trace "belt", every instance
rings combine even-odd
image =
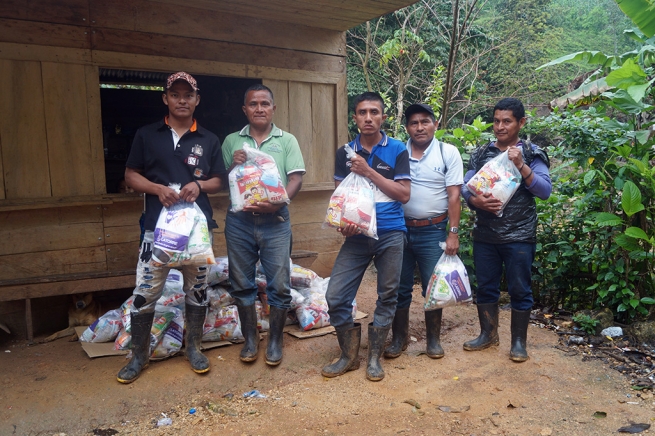
[[[432,225],[437,224],[443,221],[449,216],[447,212],[437,217],[422,219],[409,219],[405,218],[405,222],[406,226],[411,227],[420,227]]]

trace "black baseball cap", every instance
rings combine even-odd
[[[413,104],[406,108],[405,113],[404,112],[405,118],[405,125],[411,116],[417,113],[429,113],[434,119],[435,115],[431,106],[421,103],[416,103],[418,104]]]

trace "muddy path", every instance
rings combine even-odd
[[[209,350],[212,371],[204,377],[194,374],[182,356],[151,364],[138,381],[128,386],[117,383],[114,376],[125,362],[122,357],[88,358],[79,344],[65,340],[29,347],[22,341],[0,344],[0,435],[178,434],[297,435],[387,434],[430,435],[608,435],[631,423],[651,423],[655,416],[652,393],[632,391],[628,379],[598,359],[583,361],[582,356],[556,348],[559,339],[555,333],[530,324],[528,340],[529,361],[519,364],[509,361],[509,311],[500,311],[500,346],[480,352],[465,352],[461,343],[478,335],[477,313],[473,305],[445,309],[441,341],[447,356],[435,361],[420,352],[425,348],[423,312],[417,287],[411,311],[410,335],[413,339],[407,351],[397,359],[383,361],[387,378],[376,383],[365,380],[366,328],[363,332],[360,369],[333,380],[320,376],[320,369],[339,353],[335,335],[299,340],[286,334],[284,362],[274,369],[267,366],[262,358],[249,366],[238,361],[239,345]],[[368,272],[358,297],[359,309],[372,315],[375,303],[374,278]],[[256,389],[267,398],[243,399],[243,393]],[[170,426],[155,426],[164,414],[173,421]]]

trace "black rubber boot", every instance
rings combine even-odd
[[[257,325],[257,317],[255,305],[254,304],[246,306],[237,305],[242,332],[245,342],[240,353],[240,360],[244,362],[252,362],[256,360],[258,356],[258,350],[260,337]]]
[[[480,335],[475,339],[464,343],[463,346],[464,350],[471,351],[477,351],[485,349],[491,346],[495,346],[499,344],[498,331],[498,317],[499,311],[497,303],[489,303],[487,304],[478,304],[477,306],[481,331]]]
[[[442,309],[438,309],[425,312],[426,334],[426,352],[427,356],[434,359],[438,359],[444,357],[444,351],[440,343],[440,337],[442,318]]]
[[[389,333],[390,327],[376,327],[371,322],[368,326],[368,346],[367,369],[366,375],[368,380],[373,381],[379,381],[384,378],[385,374],[380,361],[386,339]]]
[[[143,369],[147,367],[149,363],[150,351],[151,329],[154,316],[154,312],[139,314],[133,312],[130,316],[131,318],[131,337],[132,357],[129,363],[120,370],[117,376],[118,382],[128,384],[136,380],[140,375]]]
[[[201,340],[202,340],[203,329],[207,308],[206,306],[193,306],[187,303],[185,306],[185,356],[189,361],[193,371],[199,374],[205,373],[210,370],[210,366],[209,359],[203,355],[200,349]]]
[[[515,362],[523,362],[529,359],[526,347],[527,331],[529,323],[531,311],[530,310],[522,311],[512,309],[511,318],[511,340],[510,359]]]
[[[358,369],[360,365],[359,356],[358,357],[361,339],[361,323],[355,323],[353,328],[347,329],[336,329],[339,346],[341,350],[341,356],[337,361],[324,367],[321,372],[322,375],[330,378],[342,375],[349,371]]]
[[[269,326],[268,341],[265,358],[266,358],[265,363],[273,367],[279,365],[283,356],[283,332],[286,322],[288,309],[284,309],[271,306],[269,316]]]
[[[409,317],[409,313],[410,307],[402,309],[396,309],[396,310],[392,324],[392,339],[390,344],[384,351],[384,358],[397,358],[407,349],[408,343]]]

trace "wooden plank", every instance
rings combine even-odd
[[[96,271],[106,270],[105,246],[99,247],[81,248],[43,252],[38,254],[30,253],[0,256],[0,280],[4,280],[54,274],[67,274],[73,272]]]
[[[207,40],[113,29],[98,28],[92,32],[92,49],[98,50],[140,54],[167,56],[197,60],[224,61],[248,65],[252,67],[275,67],[302,70],[338,73],[345,73],[345,64],[342,57],[252,45]]]
[[[312,149],[322,151],[319,153],[314,153],[313,157],[312,170],[313,174],[312,179],[313,182],[325,182],[332,181],[334,173],[335,153],[330,152],[337,148],[336,115],[336,86],[325,84],[312,84],[312,120],[311,124],[313,129],[312,144]]]
[[[42,67],[46,125],[48,141],[48,155],[51,174],[52,196],[93,195],[95,187],[93,168],[90,164],[92,157],[91,148],[89,144],[90,138],[86,91],[86,79],[83,65],[64,64],[43,62]]]
[[[0,59],[22,60],[31,61],[43,61],[69,63],[77,63],[90,64],[92,60],[91,50],[85,49],[77,49],[61,47],[53,47],[49,46],[18,43],[0,42]]]
[[[289,206],[289,209],[292,225],[300,224],[313,223],[323,224],[330,197],[333,191],[314,192],[302,190],[294,199]]]
[[[138,236],[136,241],[117,244],[107,244],[107,270],[123,270],[131,268],[136,268],[139,254],[139,243]]]
[[[339,8],[330,7],[322,7],[318,10],[309,6],[312,2],[277,2],[273,1],[261,2],[254,2],[238,0],[223,0],[219,2],[212,0],[195,0],[193,5],[200,8],[235,13],[255,18],[264,16],[273,21],[307,25],[315,27],[344,31],[370,19],[385,13],[375,14],[349,10],[339,14]],[[178,0],[156,0],[159,2],[176,4],[182,7],[187,7],[188,3]]]
[[[316,272],[320,277],[330,277],[331,273],[334,263],[339,252],[337,251],[330,252],[320,253],[316,259],[312,264],[312,270]]]
[[[245,64],[211,61],[159,56],[151,56],[147,55],[94,50],[92,54],[93,64],[108,68],[123,68],[153,71],[170,71],[171,65],[175,65],[177,69],[187,71],[193,74],[219,75],[231,77],[288,80],[293,80],[301,82],[330,83],[336,83],[342,75],[329,72],[293,70],[289,68],[265,67]]]
[[[55,1],[37,0],[3,0],[0,3],[0,17],[24,20],[66,24],[74,24],[81,25],[88,24],[89,8],[88,0],[59,0]]]
[[[288,81],[272,80],[263,80],[262,83],[270,88],[273,92],[276,109],[274,116],[274,120],[275,125],[285,131],[289,131],[289,100]]]
[[[224,226],[221,226],[221,230],[213,230],[213,243],[212,247],[213,251],[215,257],[227,256],[227,244],[225,239],[225,235],[223,230]]]
[[[306,170],[306,174],[302,179],[308,183],[316,182],[314,170],[315,159],[319,159],[322,154],[319,150],[315,150],[312,142],[313,138],[312,127],[312,113],[311,84],[307,83],[293,82],[289,82],[289,130],[298,140],[305,164]]]
[[[135,274],[126,275],[103,278],[86,279],[69,281],[52,283],[41,283],[29,285],[19,285],[4,287],[0,287],[0,301],[8,301],[29,298],[37,298],[58,295],[65,295],[89,292],[93,292],[134,287],[136,282]]]
[[[107,193],[105,175],[104,150],[102,127],[99,75],[98,66],[84,66],[87,102],[86,103],[89,128],[89,144],[91,155],[90,164],[93,172],[94,190],[94,194],[102,194]]]
[[[10,233],[25,228],[48,227],[55,229],[57,226],[90,223],[102,223],[101,211],[95,206],[77,206],[79,207],[61,208],[57,208],[52,210],[20,211],[0,212],[0,232]]]
[[[90,48],[90,40],[91,32],[88,27],[76,26],[29,21],[5,19],[0,18],[0,41],[12,43],[27,43],[48,46],[65,47],[81,49],[86,49]]]
[[[141,200],[137,202],[122,202],[110,204],[102,206],[102,213],[104,225],[107,228],[122,226],[139,226],[139,220],[143,210],[143,204]]]
[[[141,231],[138,222],[136,225],[112,227],[104,227],[104,237],[107,244],[131,243],[135,242],[138,250],[138,244],[140,240],[140,235]]]
[[[29,253],[38,258],[41,252],[79,248],[96,247],[104,245],[102,224],[98,223],[84,224],[51,225],[38,227],[24,227],[13,231],[0,230],[0,237],[4,241],[0,246],[0,256],[7,255],[13,255],[21,253]]]
[[[134,267],[126,270],[108,271],[101,271],[81,273],[76,273],[52,275],[26,278],[22,279],[0,280],[0,288],[8,286],[33,284],[42,283],[50,283],[89,279],[113,277],[124,275],[133,275],[135,272]]]
[[[347,84],[346,75],[343,75],[336,84],[336,101],[335,105],[336,113],[337,142],[336,147],[338,147],[350,141],[349,135],[348,126],[349,119],[348,118],[348,107]],[[336,154],[336,148],[334,151]]]
[[[177,5],[139,0],[114,0],[110,2],[103,0],[90,0],[91,23],[94,27],[129,30],[150,33],[173,35],[186,37],[306,51],[311,52],[338,55],[344,55],[345,34],[342,32],[311,27],[300,24],[291,24],[272,21],[264,16],[252,17],[239,16],[229,12],[220,12],[211,10],[194,8],[192,4],[186,3],[183,14]]]
[[[298,224],[292,226],[293,238],[293,249],[314,251],[320,253],[335,251],[339,250],[344,240],[343,236],[333,228],[321,229],[322,223],[308,223],[306,224]]]
[[[126,198],[122,198],[115,200],[101,196],[79,196],[75,197],[56,197],[28,199],[6,200],[0,200],[0,212],[4,212],[24,210],[52,209],[61,208],[83,206],[96,206],[104,204],[110,204],[114,201],[130,200]]]
[[[0,83],[0,106],[6,109],[0,119],[0,135],[2,142],[1,154],[4,185],[3,197],[8,199],[23,198],[50,197],[51,193],[44,111],[43,89],[41,79],[41,65],[37,62],[0,60],[0,75],[3,79]]]
[[[3,145],[2,136],[3,136],[2,131],[2,126],[0,123],[0,202],[6,199],[5,193],[6,189],[4,177],[4,172],[2,152]],[[2,89],[2,85],[0,85],[0,105],[2,97],[1,97],[4,93]],[[0,66],[0,71],[2,69]]]

